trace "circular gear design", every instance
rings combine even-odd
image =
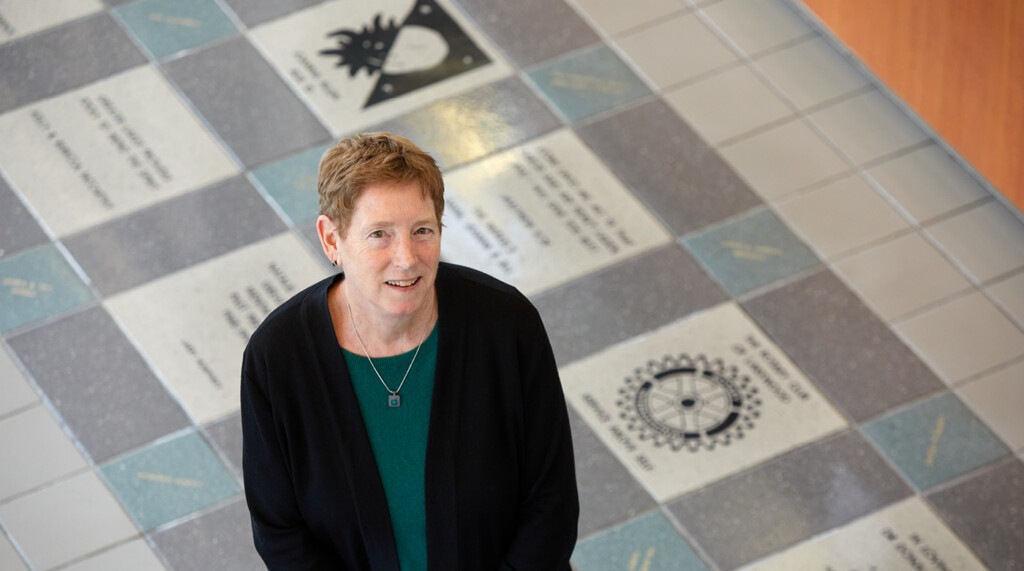
[[[650,361],[645,368],[637,368],[632,377],[627,378],[617,403],[628,428],[636,432],[639,440],[651,440],[656,447],[667,446],[676,451],[684,449],[694,452],[702,449],[711,450],[743,438],[746,431],[754,428],[754,420],[758,418],[761,401],[756,387],[751,386],[749,377],[739,375],[736,367],[727,367],[721,359],[709,360],[704,354],[693,358],[684,354],[677,357],[667,356],[660,362]]]

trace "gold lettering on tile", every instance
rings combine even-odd
[[[19,278],[5,277],[2,281],[2,285],[8,288],[11,295],[29,298],[36,298],[39,292],[52,292],[53,288],[52,284],[40,282],[40,283]]]
[[[944,428],[945,421],[944,416],[940,416],[937,418],[936,425],[932,434],[931,444],[927,452],[926,461],[926,466],[932,466],[937,452],[938,443]]]
[[[724,241],[719,243],[732,251],[733,257],[761,262],[766,260],[771,256],[778,256],[782,254],[782,250],[778,248],[770,246],[749,244],[735,241]]]
[[[628,90],[629,86],[626,82],[588,75],[569,73],[556,70],[552,70],[549,77],[553,86],[580,91],[591,91],[616,96],[620,96]]]
[[[644,559],[641,564],[640,559],[641,555],[639,551],[634,551],[632,554],[629,562],[628,571],[649,571],[653,557],[656,551],[656,548],[652,546],[647,549],[644,555]]]
[[[136,474],[137,478],[160,483],[172,484],[184,487],[204,487],[205,483],[201,481],[187,478],[175,478],[168,475],[141,471]]]
[[[187,27],[202,27],[202,22],[198,20],[173,16],[169,16],[159,13],[151,13],[148,18],[152,21],[160,21],[168,23],[166,24]]]

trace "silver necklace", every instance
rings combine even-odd
[[[388,398],[388,406],[393,408],[400,407],[401,403],[401,398],[399,392],[404,384],[418,355],[418,352],[429,335],[430,330],[428,329],[421,342],[417,347],[413,357],[402,380],[397,388],[392,390],[384,380],[371,359],[367,350],[355,325],[354,318],[352,314],[350,304],[346,304],[353,330],[365,355],[376,375],[382,384],[389,393]]]

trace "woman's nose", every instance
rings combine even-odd
[[[393,261],[396,266],[403,267],[409,267],[413,265],[416,259],[413,244],[411,238],[407,237],[403,237],[398,239],[393,257]]]

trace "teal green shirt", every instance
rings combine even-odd
[[[437,351],[437,325],[423,343],[401,391],[401,406],[393,408],[388,406],[389,394],[365,357],[344,350],[345,359],[367,430],[385,492],[397,547],[400,566],[403,571],[427,570],[425,494],[425,471],[427,442]],[[389,387],[397,390],[414,354],[415,350],[401,355],[374,359],[373,363]]]

